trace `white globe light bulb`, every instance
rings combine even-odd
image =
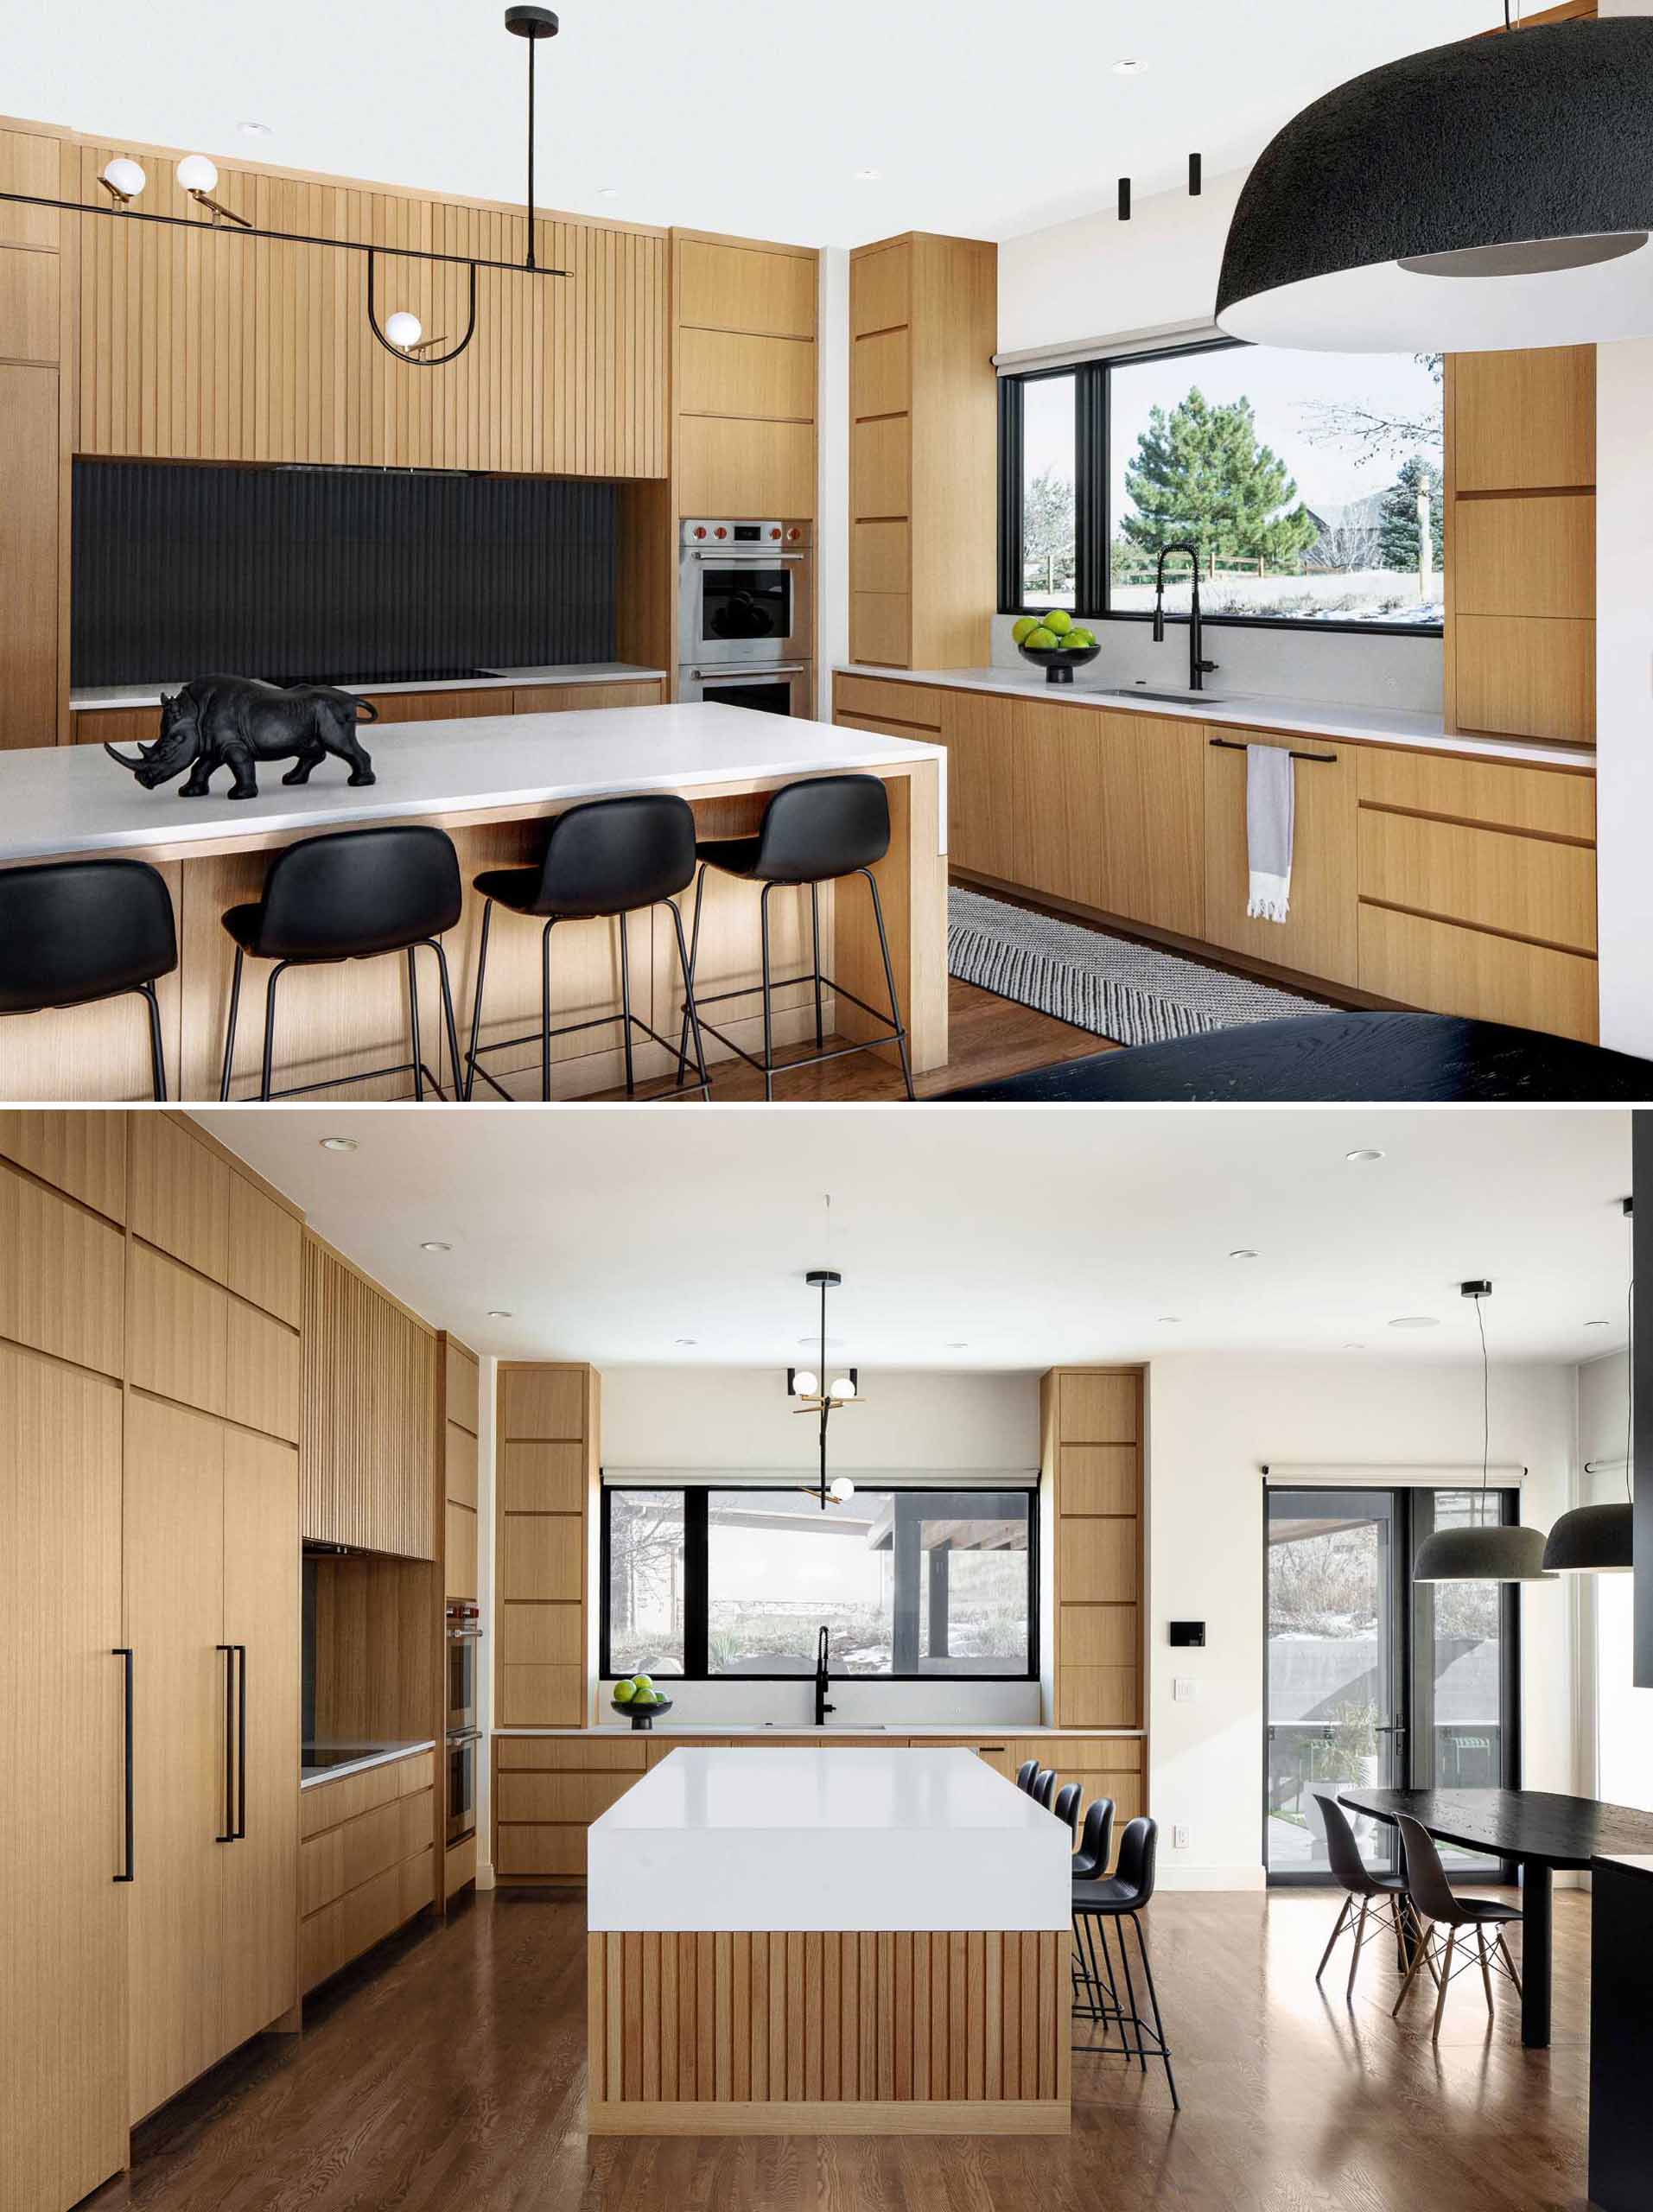
[[[793,1376],[794,1389],[797,1395],[806,1397],[816,1395],[819,1379],[813,1370],[796,1370]]]
[[[417,344],[423,337],[423,326],[418,318],[409,311],[397,311],[390,315],[385,326],[385,334],[392,344],[404,350],[410,349]]]
[[[845,1374],[834,1378],[830,1384],[828,1395],[836,1399],[843,1400],[853,1400],[856,1395],[855,1385],[852,1379]]]
[[[191,154],[179,162],[176,171],[177,182],[181,188],[190,193],[212,193],[218,184],[219,173],[215,164],[207,156]]]
[[[855,1484],[850,1478],[842,1476],[834,1479],[829,1487],[829,1495],[836,1503],[845,1503],[855,1495]]]
[[[147,181],[146,173],[138,162],[128,156],[116,156],[106,164],[102,173],[103,178],[114,190],[126,197],[134,197],[141,194]]]

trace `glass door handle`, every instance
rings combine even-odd
[[[1372,1730],[1373,1734],[1404,1734],[1408,1732],[1407,1725],[1399,1723],[1374,1724]]]

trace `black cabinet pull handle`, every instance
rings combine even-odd
[[[237,1840],[245,1839],[246,1832],[247,1699],[247,1646],[239,1643],[235,1649],[238,1660],[238,1731],[239,1750],[237,1784],[237,1814],[234,1832]]]
[[[1337,765],[1338,755],[1322,755],[1294,750],[1289,753],[1292,760],[1319,765]],[[1245,744],[1215,737],[1207,741],[1212,748],[1246,751],[1249,749]]]
[[[221,1643],[215,1648],[227,1658],[225,1676],[225,1713],[224,1827],[215,1838],[216,1842],[227,1843],[235,1840],[233,1779],[235,1735],[234,1697],[235,1646]]]
[[[135,1880],[135,1820],[133,1723],[134,1713],[134,1652],[131,1647],[115,1647],[111,1654],[124,1660],[124,1871],[111,1878],[117,1883],[130,1883]]]

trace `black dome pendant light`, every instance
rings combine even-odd
[[[1542,1562],[1548,1571],[1561,1573],[1630,1572],[1633,1567],[1633,1503],[1630,1501],[1634,1435],[1634,1284],[1633,1269],[1627,1300],[1627,1397],[1625,1461],[1626,1502],[1577,1507],[1562,1515],[1552,1527]],[[1627,1197],[1621,1204],[1627,1220],[1633,1217],[1633,1200]]]
[[[1481,1524],[1436,1530],[1420,1545],[1412,1570],[1415,1582],[1490,1581],[1501,1583],[1549,1580],[1544,1564],[1545,1537],[1542,1531],[1519,1524]],[[1487,1493],[1490,1452],[1490,1368],[1481,1303],[1492,1294],[1490,1280],[1465,1281],[1460,1286],[1461,1295],[1474,1301],[1480,1338],[1483,1373],[1483,1442],[1482,1497]]]
[[[1217,321],[1230,335],[1255,343],[1332,352],[1437,353],[1572,345],[1653,335],[1653,18],[1628,16],[1518,27],[1508,35],[1478,36],[1407,56],[1352,79],[1305,109],[1269,143],[1249,176],[1232,217],[1217,291]]]

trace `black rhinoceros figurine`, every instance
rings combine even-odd
[[[329,686],[302,684],[286,687],[241,677],[213,676],[195,679],[162,702],[160,736],[153,745],[140,746],[134,760],[107,743],[104,749],[149,790],[190,769],[180,796],[208,796],[211,777],[221,765],[232,771],[232,800],[257,797],[256,764],[296,755],[296,765],[282,779],[285,785],[302,785],[327,753],[349,762],[351,785],[368,785],[375,781],[370,758],[355,735],[358,715],[378,719],[372,703]]]

